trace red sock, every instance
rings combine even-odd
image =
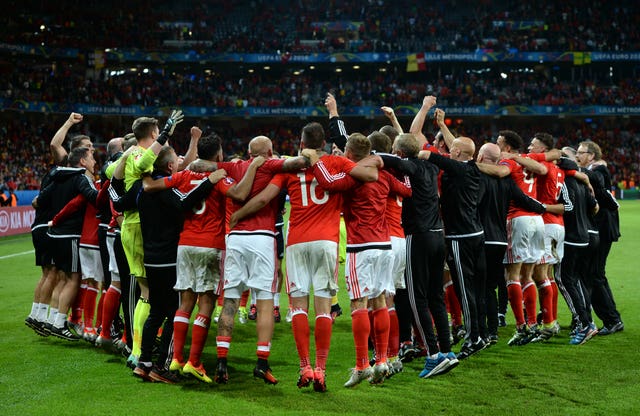
[[[84,328],[94,328],[94,321],[96,305],[96,301],[98,293],[98,289],[93,287],[87,287],[85,292],[83,304],[84,322]]]
[[[189,361],[197,368],[200,364],[200,358],[206,342],[210,323],[210,317],[202,314],[197,314],[193,324],[192,333],[191,349],[190,350]]]
[[[71,315],[69,320],[74,323],[80,323],[82,320],[82,316],[84,300],[84,296],[86,291],[86,284],[82,284],[74,300],[72,307]]]
[[[96,321],[95,326],[96,328],[100,328],[102,324],[103,310],[104,298],[106,294],[106,290],[101,290],[101,295],[98,302],[97,314],[95,320]]]
[[[373,309],[368,309],[367,312],[368,312],[368,316],[370,328],[369,337],[368,342],[369,342],[368,346],[370,346],[375,349],[375,335],[374,324]]]
[[[557,316],[558,294],[558,287],[556,282],[555,279],[550,279],[550,287],[552,292],[551,309],[552,310],[551,314],[552,322],[557,320]]]
[[[184,363],[184,347],[190,322],[191,313],[178,309],[175,314],[173,324],[174,328],[173,339],[173,359],[177,359],[180,363]]]
[[[389,315],[390,326],[389,327],[389,342],[387,352],[388,350],[388,357],[395,357],[398,355],[400,342],[399,339],[399,323],[398,319],[397,314],[394,307],[388,309]]]
[[[230,346],[231,341],[231,337],[225,336],[218,336],[216,337],[217,353],[217,357],[218,359],[225,358],[227,357]]]
[[[445,298],[448,299],[449,308],[449,312],[451,316],[452,324],[454,326],[458,326],[462,325],[462,319],[461,306],[457,296],[452,282],[446,286],[445,291]]]
[[[356,355],[356,370],[361,370],[369,367],[368,352],[368,347],[367,343],[370,330],[370,324],[368,316],[368,311],[365,309],[358,309],[352,312],[352,329],[354,340]]]
[[[245,290],[241,295],[239,306],[242,307],[246,307],[246,305],[247,305],[250,292],[249,290]]]
[[[545,279],[543,283],[538,287],[538,294],[542,311],[543,324],[549,324],[553,322],[552,315],[552,302],[553,292],[549,280]]]
[[[270,345],[272,345],[268,342],[258,342],[257,344],[257,348],[256,352],[258,359],[268,360],[268,359],[270,355]]]
[[[303,368],[310,364],[310,355],[309,351],[310,349],[309,345],[310,341],[310,329],[308,319],[308,313],[306,310],[299,308],[294,308],[292,316],[292,329],[300,361],[300,368]]]
[[[386,306],[375,310],[372,314],[374,318],[373,322],[375,338],[376,364],[385,363],[387,359],[387,351],[389,343],[389,329],[390,323],[388,310]]]
[[[516,320],[516,326],[519,327],[525,324],[523,309],[523,297],[522,290],[520,282],[512,281],[507,281],[507,285],[508,299],[513,313]]]
[[[523,289],[523,296],[524,304],[527,315],[527,324],[530,326],[537,324],[537,291],[534,282],[528,282]]]
[[[103,338],[111,338],[111,326],[120,305],[120,298],[121,294],[121,290],[111,285],[103,297],[104,298],[102,312],[102,317],[101,321],[103,324],[100,336]]]
[[[326,369],[326,363],[330,347],[333,320],[330,314],[323,314],[316,316],[315,327],[316,360],[315,368]]]
[[[218,297],[217,302],[217,306],[222,307],[224,303],[224,291],[222,291],[222,292]]]

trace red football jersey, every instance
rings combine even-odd
[[[227,177],[217,182],[212,190],[202,203],[186,214],[182,232],[180,236],[179,245],[221,249],[225,248],[225,194],[236,182],[231,178]],[[208,173],[195,172],[188,170],[184,170],[164,179],[165,183],[169,183],[183,193],[188,193],[198,185],[203,179],[208,177]]]
[[[95,205],[87,202],[80,240],[80,246],[96,248],[99,248],[98,229],[101,220],[97,217],[98,211]],[[100,181],[95,181],[94,184],[99,191],[101,187]]]
[[[276,175],[271,182],[283,189],[287,189],[291,206],[287,232],[287,246],[305,242],[324,240],[339,242],[340,215],[342,208],[342,194],[337,192],[328,192],[321,188],[313,174],[311,168],[295,173],[285,173]],[[327,165],[331,165],[331,161],[336,158],[344,159],[338,156],[328,155],[322,159]]]
[[[528,171],[514,160],[510,159],[503,159],[499,161],[499,165],[505,165],[510,169],[511,177],[519,188],[526,194],[532,198],[537,199],[536,179],[536,175]],[[518,207],[511,203],[509,207],[508,215],[508,219],[520,216],[525,216],[538,215]]]
[[[260,230],[269,231],[275,234],[275,224],[278,207],[278,202],[276,197],[270,203],[254,214],[239,221],[232,231],[237,232],[255,231]],[[267,186],[275,174],[281,172],[285,161],[284,159],[269,159],[258,169],[253,184],[248,200],[255,196]],[[226,170],[228,175],[239,183],[247,171],[252,159],[246,161],[232,162],[224,162],[218,163],[218,167]],[[232,204],[233,213],[243,205],[233,200]]]
[[[401,221],[402,205],[402,197],[395,194],[393,194],[388,197],[387,202],[386,215],[389,228],[390,236],[403,238],[405,237],[404,232]]]
[[[386,171],[380,171],[378,181],[372,182],[360,183],[348,175],[344,175],[338,178],[341,172],[333,172],[325,166],[322,159],[314,166],[314,174],[319,183],[327,189],[347,191],[344,195],[344,216],[347,232],[347,246],[353,248],[365,248],[373,243],[385,243],[390,242],[390,235],[386,217],[387,200],[390,193],[395,192],[404,196],[410,196],[412,191]]]
[[[565,181],[565,175],[564,171],[558,168],[554,163],[546,161],[545,153],[530,153],[526,156],[545,165],[548,171],[547,175],[537,176],[537,199],[542,203],[549,205],[556,204],[560,195],[562,187]],[[546,211],[543,215],[543,220],[545,224],[555,224],[564,225],[563,215],[553,214]]]

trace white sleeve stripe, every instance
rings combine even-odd
[[[338,120],[338,127],[341,134],[348,137],[345,126],[343,120]]]
[[[322,162],[321,161],[316,164],[316,166],[319,170],[324,178],[329,182],[333,182],[343,178],[347,175],[343,172],[338,173],[334,175],[331,175],[326,168]]]

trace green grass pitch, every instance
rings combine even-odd
[[[275,326],[270,363],[280,384],[271,387],[252,377],[255,360],[255,323],[236,326],[229,356],[230,380],[228,385],[205,385],[191,380],[175,386],[140,382],[124,364],[124,358],[106,353],[81,341],[77,343],[37,336],[23,322],[30,310],[33,289],[41,271],[34,266],[30,235],[0,238],[0,410],[2,415],[216,415],[427,415],[436,414],[459,415],[633,415],[640,409],[640,338],[638,331],[640,281],[638,277],[640,245],[640,201],[623,201],[621,209],[622,237],[613,247],[608,264],[608,277],[625,324],[624,332],[606,337],[597,337],[582,346],[569,346],[568,341],[569,312],[561,298],[559,308],[563,332],[546,344],[509,347],[505,344],[514,329],[512,316],[508,316],[509,327],[500,329],[500,340],[498,344],[463,362],[449,374],[425,380],[416,377],[423,363],[418,361],[407,364],[404,372],[378,386],[362,384],[352,389],[342,387],[354,362],[354,350],[348,312],[336,320],[327,370],[328,392],[323,394],[296,388],[298,361],[290,326],[285,320]],[[203,356],[204,366],[213,372],[215,362],[215,323],[211,331]],[[343,281],[339,301],[346,313],[349,304]],[[282,296],[284,310],[287,296]]]

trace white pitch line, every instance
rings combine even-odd
[[[10,254],[11,255],[0,256],[0,260],[2,260],[10,258],[34,253],[34,250],[30,250],[25,252]]]

